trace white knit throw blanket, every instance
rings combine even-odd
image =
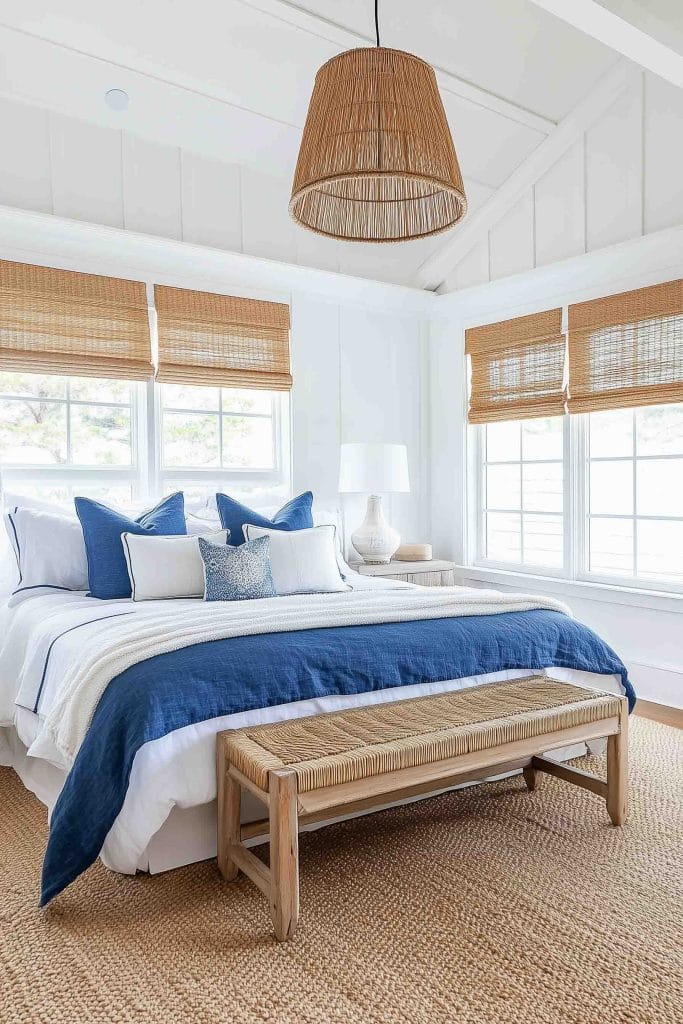
[[[495,591],[450,587],[384,591],[367,591],[295,596],[239,602],[170,602],[112,619],[108,629],[84,650],[82,659],[65,673],[58,694],[29,753],[57,763],[60,754],[65,767],[71,765],[84,739],[98,703],[110,681],[128,668],[151,657],[199,643],[241,636],[340,626],[352,626],[451,617],[486,615],[542,609],[571,613],[561,602],[533,595],[507,594]]]

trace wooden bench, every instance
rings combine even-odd
[[[218,733],[217,742],[218,821],[218,866],[224,878],[232,881],[241,869],[268,897],[277,940],[291,939],[298,923],[299,901],[298,829],[304,825],[375,808],[381,805],[521,768],[529,791],[535,789],[540,771],[585,788],[604,798],[613,825],[623,824],[627,803],[627,731],[628,711],[627,698],[535,677],[447,693]],[[548,750],[607,736],[607,781],[543,756]],[[241,789],[251,791],[268,809],[268,818],[244,826],[240,824]],[[270,868],[243,845],[248,840],[270,837]]]

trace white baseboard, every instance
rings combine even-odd
[[[641,699],[683,710],[683,669],[633,662],[626,662],[630,677],[637,695]]]

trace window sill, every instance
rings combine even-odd
[[[669,592],[648,590],[608,584],[568,580],[555,577],[523,573],[495,568],[456,565],[456,573],[463,584],[470,580],[513,587],[521,591],[538,590],[561,597],[582,599],[683,614],[683,595]]]

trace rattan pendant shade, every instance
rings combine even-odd
[[[425,62],[410,53],[378,46],[347,51],[331,59],[318,70],[306,121],[294,179],[289,211],[295,220],[310,230],[341,240],[373,242],[395,242],[432,235],[450,228],[465,215],[467,206],[461,173],[433,69]]]

